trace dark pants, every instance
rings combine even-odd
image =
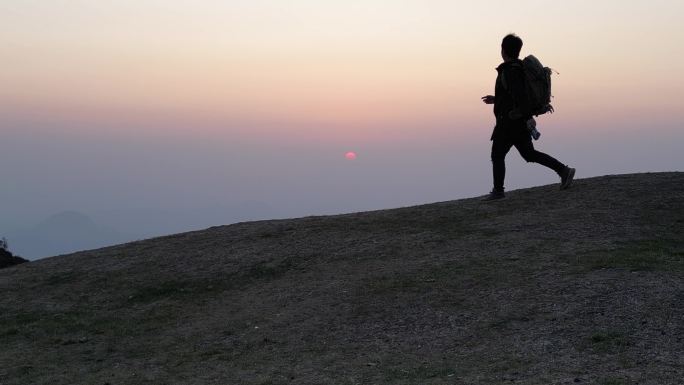
[[[493,164],[493,170],[494,190],[504,192],[505,166],[505,158],[511,147],[515,146],[518,151],[525,161],[538,163],[547,167],[553,170],[560,175],[564,171],[565,166],[554,158],[544,153],[535,150],[530,135],[518,135],[518,138],[493,138],[491,157]]]

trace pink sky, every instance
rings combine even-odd
[[[387,1],[317,2],[301,0],[285,3],[274,1],[204,2],[201,6],[182,1],[119,1],[100,3],[83,1],[3,2],[0,23],[3,57],[0,98],[3,108],[19,114],[37,110],[64,120],[80,114],[107,122],[128,114],[151,120],[167,117],[198,122],[197,131],[205,120],[221,122],[227,135],[239,134],[241,122],[281,123],[285,131],[273,128],[265,134],[282,136],[309,124],[329,126],[322,135],[334,140],[346,137],[372,140],[392,132],[391,126],[409,121],[424,126],[450,124],[456,136],[489,118],[478,103],[481,95],[491,91],[501,35],[516,30],[526,41],[523,54],[533,53],[562,74],[553,79],[559,114],[547,121],[583,127],[586,114],[601,125],[661,115],[669,116],[665,123],[682,121],[680,96],[684,88],[684,33],[676,16],[684,13],[684,6],[675,1],[578,1],[562,4],[522,0],[513,7],[503,2],[476,5],[458,1]],[[533,17],[543,3],[544,18]]]

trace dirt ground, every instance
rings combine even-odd
[[[35,384],[537,384],[663,385],[684,384],[684,173],[651,173],[579,179],[571,190],[561,191],[554,185],[510,192],[506,201],[488,203],[467,199],[398,209],[333,216],[242,223],[51,258],[0,270],[0,385]]]

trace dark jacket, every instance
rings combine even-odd
[[[526,88],[522,60],[516,59],[511,61],[503,63],[496,68],[498,74],[496,78],[494,112],[496,119],[496,124],[491,139],[499,138],[506,139],[512,139],[518,137],[523,137],[528,134],[526,130],[526,122],[532,115]]]

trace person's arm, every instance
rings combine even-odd
[[[509,112],[509,118],[515,120],[523,118],[528,118],[532,116],[532,113],[524,77],[525,75],[522,69],[518,68],[512,68],[506,72],[506,79],[508,83],[507,87],[512,98],[515,104],[515,108]]]

